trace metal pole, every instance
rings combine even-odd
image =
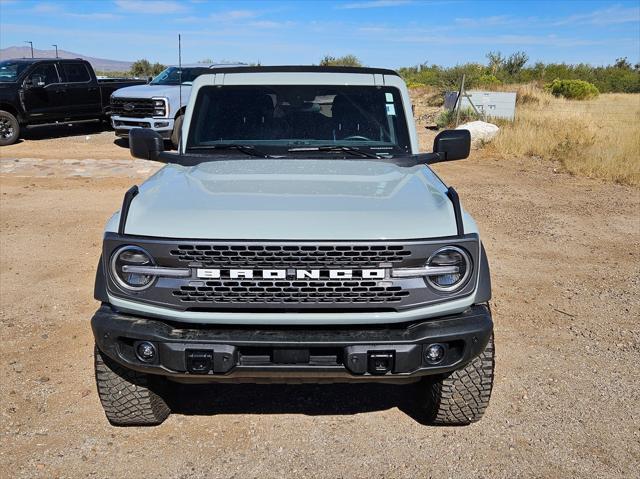
[[[29,43],[30,44],[31,54],[31,58],[34,58],[33,46],[33,42],[31,41],[25,41],[25,43]]]
[[[182,74],[181,51],[181,34],[178,34],[178,45],[179,67],[179,99],[178,112],[182,107]],[[182,136],[180,131],[179,136],[178,146],[179,154],[182,154]]]
[[[58,46],[57,44],[53,44],[51,45],[55,47],[55,57],[58,58]]]
[[[456,119],[455,126],[457,127],[459,124],[460,110],[463,92],[464,92],[465,78],[465,74],[463,74],[460,87],[457,98],[455,108],[456,106]]]

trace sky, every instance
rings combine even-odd
[[[94,57],[133,61],[142,57],[165,64],[177,64],[177,34],[182,34],[183,64],[207,59],[259,63],[265,65],[288,64],[317,64],[324,55],[354,54],[369,66],[394,68],[424,63],[450,66],[467,62],[486,63],[486,53],[493,50],[506,54],[525,50],[531,61],[610,64],[618,57],[627,57],[634,64],[640,61],[640,1],[511,1],[333,0],[267,1],[146,0],[54,1],[0,0],[0,47],[26,45],[25,40],[32,40],[35,48],[48,49],[55,43],[62,49]]]

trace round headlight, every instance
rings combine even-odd
[[[449,266],[457,268],[456,272],[427,276],[426,280],[429,285],[438,291],[449,292],[459,289],[467,282],[472,270],[472,263],[469,255],[464,249],[453,246],[447,246],[438,250],[428,259],[427,266],[432,267],[445,267]]]
[[[154,266],[155,264],[150,254],[140,247],[134,246],[125,246],[118,249],[111,257],[110,267],[113,279],[123,288],[128,290],[137,291],[143,290],[149,287],[153,282],[156,276],[124,271],[124,266]]]

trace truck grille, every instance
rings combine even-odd
[[[336,267],[352,265],[360,267],[377,266],[383,263],[393,264],[401,262],[412,253],[401,245],[257,245],[179,245],[177,249],[171,250],[170,254],[187,263],[200,263],[203,267],[232,268],[244,266],[254,268]]]
[[[266,304],[294,304],[313,303],[317,304],[338,303],[375,304],[400,302],[402,298],[409,295],[409,291],[405,291],[399,286],[381,286],[375,281],[270,281],[259,280],[253,281],[233,281],[217,280],[215,281],[206,281],[204,286],[183,286],[178,290],[174,290],[172,294],[182,303],[195,303],[199,305],[214,304]]]
[[[171,268],[189,268],[191,275],[184,277],[158,277],[153,286],[135,294],[134,301],[185,311],[227,312],[240,311],[266,312],[323,311],[398,311],[452,299],[430,288],[422,277],[395,278],[389,273],[392,268],[422,268],[427,259],[444,244],[454,244],[464,248],[471,253],[473,264],[478,264],[479,246],[477,235],[460,238],[404,241],[274,241],[209,240],[189,239],[180,240],[122,236],[115,233],[106,233],[102,258],[111,258],[112,254],[124,244],[133,244],[144,248],[156,261],[156,265]],[[365,278],[360,272],[365,269],[385,269],[385,278]],[[109,291],[117,296],[130,297],[112,281],[111,275],[107,275]],[[286,276],[275,278],[263,277],[263,271],[271,269],[286,270]],[[219,269],[219,276],[210,278],[198,276],[198,269]],[[318,277],[298,278],[296,270],[313,270],[319,270]],[[475,287],[475,279],[471,278],[468,283],[457,295],[470,295]],[[332,277],[331,270],[352,270],[352,277]],[[231,270],[252,270],[252,275],[231,278]]]
[[[112,97],[110,102],[111,114],[119,116],[141,118],[154,117],[154,100],[152,99],[124,98]]]

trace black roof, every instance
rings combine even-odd
[[[17,62],[26,63],[33,63],[43,61],[88,61],[81,58],[39,58],[14,58],[2,60],[3,61]]]
[[[363,67],[329,66],[289,65],[284,66],[254,66],[214,67],[208,69],[213,73],[217,72],[226,73],[280,72],[285,72],[336,73],[378,74],[399,76],[397,72],[390,69]]]

